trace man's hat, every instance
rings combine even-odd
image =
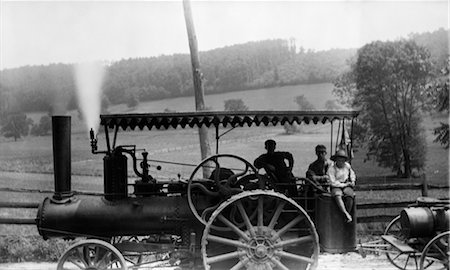
[[[344,149],[340,149],[336,151],[335,155],[331,156],[330,160],[336,161],[337,158],[343,158],[347,161],[349,159],[345,150]]]

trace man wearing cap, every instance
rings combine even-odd
[[[325,190],[327,188],[326,187],[329,183],[329,177],[327,173],[329,166],[331,166],[332,162],[326,158],[327,150],[326,152],[326,147],[323,145],[317,145],[315,148],[315,152],[317,156],[317,158],[314,162],[310,164],[306,173],[307,178],[312,180],[318,184],[324,186]]]
[[[287,191],[289,195],[293,196],[297,196],[297,190],[295,184],[295,180],[292,174],[292,170],[294,163],[293,157],[291,153],[279,151],[275,151],[276,146],[276,142],[271,139],[265,141],[265,148],[267,151],[267,153],[260,155],[254,162],[255,167],[259,169],[264,168],[267,173],[275,176],[277,183],[288,184],[293,184],[289,185],[280,186],[277,190],[283,192]]]
[[[348,157],[345,150],[340,149],[330,158],[334,162],[329,168],[327,173],[330,181],[331,189],[331,194],[335,199],[339,209],[342,211],[346,218],[346,222],[351,222],[352,218],[349,212],[350,212],[353,206],[354,191],[353,189],[355,185],[356,177],[355,173],[348,162]],[[343,196],[346,199],[344,204]]]

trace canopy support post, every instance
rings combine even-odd
[[[111,153],[110,139],[109,136],[108,125],[103,126],[105,127],[105,133],[107,148],[107,153]]]
[[[219,135],[219,129],[218,125],[214,126],[216,127],[216,154],[218,154],[219,146],[219,139],[223,136],[230,132],[234,129],[236,128],[234,127],[233,127],[223,133]]]
[[[112,144],[113,149],[115,148],[116,144],[117,136],[119,128],[119,126],[116,126],[115,128],[113,142],[113,146]]]
[[[331,136],[330,145],[330,155],[334,154],[333,153],[332,150],[333,152],[333,127],[334,119],[332,119],[331,122],[331,127],[330,138]]]
[[[354,121],[354,116],[351,121],[351,125],[350,138],[350,147],[349,160],[350,165],[353,158],[353,137]]]
[[[219,148],[219,138],[220,140],[219,131],[219,127],[217,124],[215,127],[216,133],[216,137],[215,135],[216,141],[216,155],[218,154]]]

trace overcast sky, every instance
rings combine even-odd
[[[37,65],[55,63],[75,63],[94,60],[113,61],[130,58],[157,56],[162,54],[189,53],[182,1],[11,1],[0,0],[0,58],[0,69],[10,68],[28,65]],[[192,0],[193,17],[200,51],[251,41],[279,38],[295,38],[297,47],[316,50],[324,50],[332,48],[356,48],[375,40],[393,40],[404,37],[413,32],[418,33],[449,27],[449,4],[447,0],[437,1],[287,1],[198,1]]]

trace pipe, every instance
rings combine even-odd
[[[53,199],[57,201],[63,201],[71,197],[73,194],[71,190],[71,116],[52,116],[52,127],[53,147],[54,169],[54,187],[55,187]]]

